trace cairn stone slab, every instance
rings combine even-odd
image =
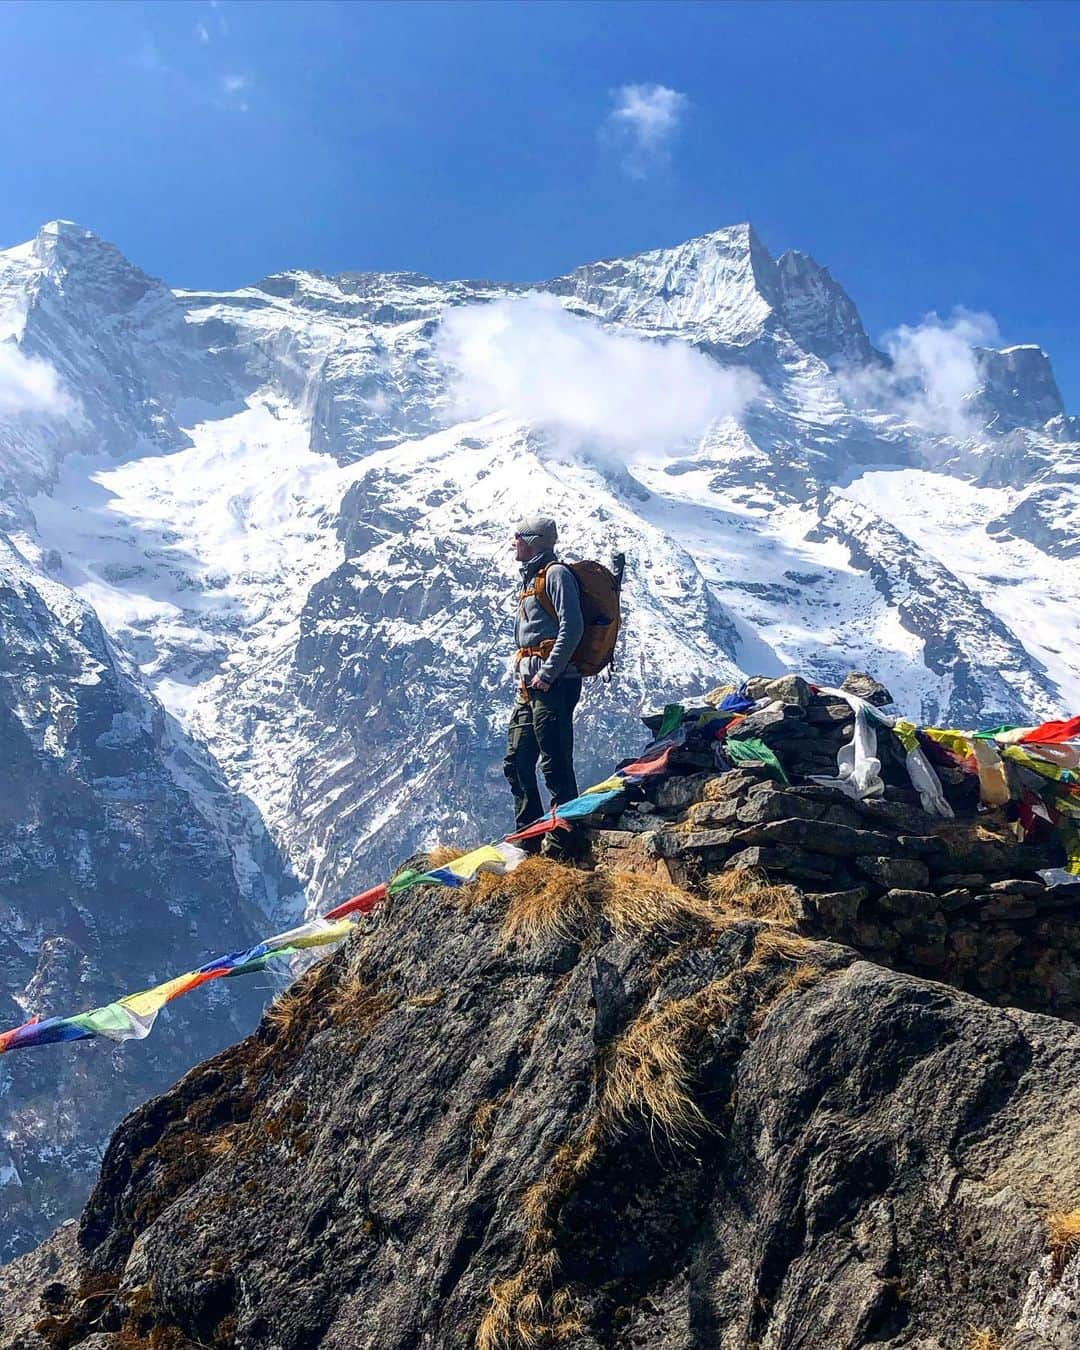
[[[773,791],[755,793],[737,807],[737,819],[745,825],[757,825],[793,818],[816,820],[822,817],[828,808],[824,803],[778,789]]]
[[[976,902],[980,904],[978,915],[982,920],[1007,920],[1011,922],[1034,917],[1039,913],[1039,906],[1036,901],[1025,896],[1011,893],[993,894],[986,893],[976,896]]]
[[[938,885],[944,888],[983,888],[987,886],[987,877],[980,873],[954,873],[942,875],[938,879]]]
[[[852,672],[843,681],[840,688],[876,706],[884,706],[894,702],[891,692],[879,681],[865,672]]]
[[[927,919],[939,909],[939,897],[932,892],[907,888],[893,888],[878,898],[877,904],[889,913],[911,919]]]
[[[860,905],[869,897],[869,890],[864,884],[846,890],[829,892],[813,893],[809,896],[821,921],[829,931],[845,930],[857,920]]]
[[[744,766],[719,774],[710,775],[701,793],[704,800],[716,800],[727,797],[740,797],[754,789],[767,784],[769,788],[773,788],[773,781],[763,767]]]
[[[800,819],[786,819],[747,828],[739,832],[738,842],[763,845],[783,844],[834,857],[853,857],[863,855],[884,855],[890,847],[895,847],[894,840],[889,836],[878,832],[854,829],[844,826]]]
[[[832,860],[794,847],[779,844],[772,846],[754,846],[743,849],[729,857],[726,864],[727,868],[759,869],[813,882],[835,882],[835,872],[829,868]]]
[[[850,705],[845,701],[834,697],[815,695],[806,710],[807,719],[810,723],[821,726],[829,726],[854,721],[854,713]]]
[[[708,853],[714,854],[718,851],[729,848],[736,839],[738,832],[732,829],[695,829],[684,831],[669,830],[658,833],[655,845],[658,855],[665,858],[682,858],[689,854]]]
[[[747,682],[747,694],[756,701],[763,698],[805,708],[813,696],[809,685],[801,676],[791,674],[777,678],[754,677]]]
[[[857,807],[864,818],[875,823],[878,828],[890,828],[908,835],[925,836],[932,822],[930,817],[918,807],[902,802],[879,798],[860,802]]]
[[[949,848],[941,837],[934,835],[916,835],[902,834],[896,839],[901,851],[905,854],[925,861],[932,867],[944,865],[949,859]]]
[[[939,897],[942,909],[949,913],[957,911],[967,907],[974,903],[975,897],[971,889],[961,888],[954,888],[944,892]]]
[[[876,856],[856,858],[855,868],[884,889],[901,889],[924,890],[929,886],[930,872],[926,864],[916,859]]]
[[[705,772],[665,778],[656,786],[653,796],[656,805],[663,809],[681,810],[704,797],[710,783],[726,776]]]
[[[991,882],[986,889],[991,893],[1005,895],[1015,895],[1033,898],[1044,896],[1047,888],[1041,880],[1008,879]]]
[[[685,821],[704,826],[715,826],[734,825],[740,808],[738,798],[728,798],[715,801],[702,801],[696,802],[687,807],[683,817]]]
[[[774,702],[752,713],[739,723],[732,733],[733,739],[759,738],[771,746],[790,738],[816,736],[813,728],[807,725],[804,711],[798,705]]]

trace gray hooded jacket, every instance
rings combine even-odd
[[[538,656],[521,658],[516,675],[527,683],[538,673],[550,684],[562,676],[577,677],[579,673],[569,660],[583,636],[584,626],[578,582],[565,565],[558,563],[553,551],[547,550],[530,559],[521,569],[522,590],[528,590],[540,569],[546,567],[545,590],[559,617],[557,622],[534,595],[519,601],[515,626],[515,644],[517,648],[536,647],[546,640],[554,640],[554,647],[545,661]]]

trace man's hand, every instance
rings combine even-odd
[[[545,692],[549,691],[551,687],[550,683],[545,680],[538,674],[531,679],[530,687],[541,692]]]

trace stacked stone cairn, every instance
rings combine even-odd
[[[715,726],[707,723],[671,756],[668,774],[643,784],[644,796],[587,833],[592,864],[600,867],[658,874],[689,890],[707,888],[710,877],[730,869],[748,869],[774,883],[791,885],[793,923],[800,933],[853,946],[880,964],[949,983],[1000,1005],[1013,1005],[1080,1020],[1080,884],[1049,884],[1039,873],[1060,867],[1064,857],[1052,831],[1034,841],[1020,841],[1005,812],[980,809],[977,778],[956,765],[935,766],[956,819],[927,815],[912,787],[898,741],[886,731],[877,736],[884,794],[859,801],[835,787],[810,781],[813,776],[836,777],[838,752],[853,734],[854,714],[848,701],[816,692],[800,677],[777,679],[752,678],[745,689],[750,698],[770,700],[738,723],[739,738],[755,737],[772,749],[791,782],[785,786],[766,765],[727,766],[716,750]],[[842,687],[881,708],[893,702],[889,691],[861,672],[847,677]],[[703,704],[717,704],[725,691],[717,690]],[[655,732],[659,717],[644,719]]]

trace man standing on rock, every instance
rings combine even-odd
[[[510,723],[504,770],[514,795],[516,821],[519,829],[546,814],[535,780],[537,759],[553,804],[565,803],[579,795],[573,765],[573,713],[581,695],[582,679],[571,659],[582,637],[584,625],[578,581],[569,568],[556,559],[557,526],[552,518],[537,516],[520,521],[514,533],[515,557],[521,565],[522,586],[515,624],[515,671],[520,688]],[[551,834],[545,852],[562,852],[562,841]],[[539,844],[530,840],[523,843],[535,851]]]

